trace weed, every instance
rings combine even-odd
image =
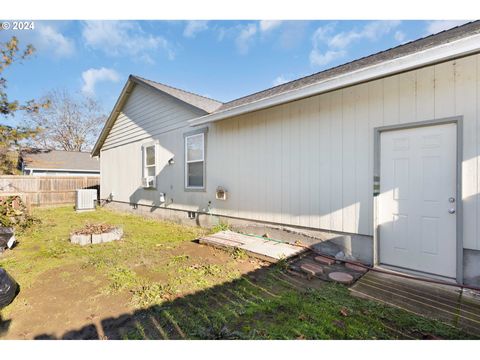
[[[131,288],[138,284],[138,279],[135,273],[131,270],[127,268],[116,267],[109,275],[110,280],[109,289],[112,292],[118,292],[127,289]]]
[[[194,264],[194,265],[180,269],[180,272],[184,272],[193,274],[199,276],[212,276],[217,275],[222,272],[222,268],[218,265],[212,264],[204,265]]]
[[[137,322],[135,328],[132,330],[128,332],[123,336],[123,340],[142,340],[147,339],[147,337],[145,333],[145,329],[143,325],[139,322]]]
[[[236,248],[235,247],[231,253],[232,258],[236,260],[244,260],[248,258],[249,257],[247,253],[244,249]]]
[[[289,264],[286,258],[285,257],[281,257],[275,264],[275,266],[278,270],[283,271],[288,270],[289,268]]]
[[[172,256],[167,266],[174,266],[184,262],[188,260],[189,259],[189,255],[175,255],[177,256]]]
[[[169,285],[164,285],[155,283],[153,284],[145,283],[136,288],[132,290],[132,303],[136,306],[143,307],[147,307],[152,305],[159,304],[172,294],[172,290]]]
[[[217,232],[230,230],[230,228],[229,224],[223,222],[219,222],[219,223],[211,228],[211,233],[217,233]]]

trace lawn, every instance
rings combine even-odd
[[[77,214],[69,207],[36,209],[33,215],[41,221],[25,232],[18,234],[19,244],[15,249],[0,255],[0,264],[21,284],[21,290],[14,302],[1,311],[0,338],[19,339],[29,338],[156,339],[218,339],[223,338],[246,339],[358,339],[471,338],[472,336],[443,323],[413,315],[407,312],[350,296],[346,287],[316,280],[307,280],[289,273],[283,263],[272,265],[252,259],[240,251],[226,252],[192,242],[207,230],[145,219],[133,215],[121,214],[104,209],[93,212]],[[106,223],[123,226],[125,238],[118,242],[83,247],[69,243],[68,236],[71,231],[81,228],[85,223]]]

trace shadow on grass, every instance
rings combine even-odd
[[[446,324],[413,315],[402,310],[352,297],[346,287],[317,279],[309,280],[293,273],[278,265],[271,265],[247,274],[233,281],[212,287],[208,289],[157,304],[112,318],[107,318],[64,333],[59,339],[412,339],[444,338],[449,339],[469,339],[474,337]],[[58,339],[52,334],[40,334],[34,339]]]

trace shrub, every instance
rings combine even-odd
[[[0,222],[1,226],[8,227],[12,227],[16,229],[24,230],[39,221],[39,220],[30,215],[26,206],[19,195],[15,195],[0,198]]]

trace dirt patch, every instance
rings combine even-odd
[[[61,266],[45,272],[28,288],[22,289],[12,305],[3,316],[4,323],[8,323],[8,329],[2,333],[0,337],[7,339],[45,339],[56,338],[73,339],[77,338],[86,339],[105,338],[118,323],[140,309],[132,301],[132,294],[129,288],[111,294],[107,290],[111,284],[107,273],[92,266],[78,264]],[[240,275],[253,271],[264,264],[250,258],[239,260],[233,258],[231,253],[189,241],[174,245],[164,245],[156,247],[148,257],[143,257],[139,263],[134,257],[123,265],[134,271],[138,277],[151,283],[168,285],[176,280],[178,268],[188,268],[231,265],[231,270]],[[180,292],[175,294],[172,299],[196,292],[180,288]],[[220,277],[210,276],[213,280],[211,286],[223,281]],[[117,319],[111,324],[107,319]]]
[[[193,242],[184,242],[174,246],[161,246],[157,247],[157,256],[145,260],[141,263],[131,264],[135,273],[151,281],[158,282],[167,282],[171,277],[171,275],[175,275],[175,270],[181,267],[197,266],[224,265],[230,262],[234,263],[234,267],[241,274],[247,273],[267,264],[252,258],[235,259],[230,252]]]
[[[88,269],[83,269],[76,266],[64,266],[44,273],[30,288],[20,291],[14,305],[6,317],[11,320],[8,332],[3,336],[7,339],[25,339],[57,337],[62,337],[68,330],[81,328],[88,323],[98,324],[101,319],[108,316],[116,316],[130,310],[128,306],[128,297],[124,294],[118,294],[114,297],[102,294],[102,289],[107,285],[107,279],[103,276]],[[96,326],[95,333],[101,333],[101,327]]]

